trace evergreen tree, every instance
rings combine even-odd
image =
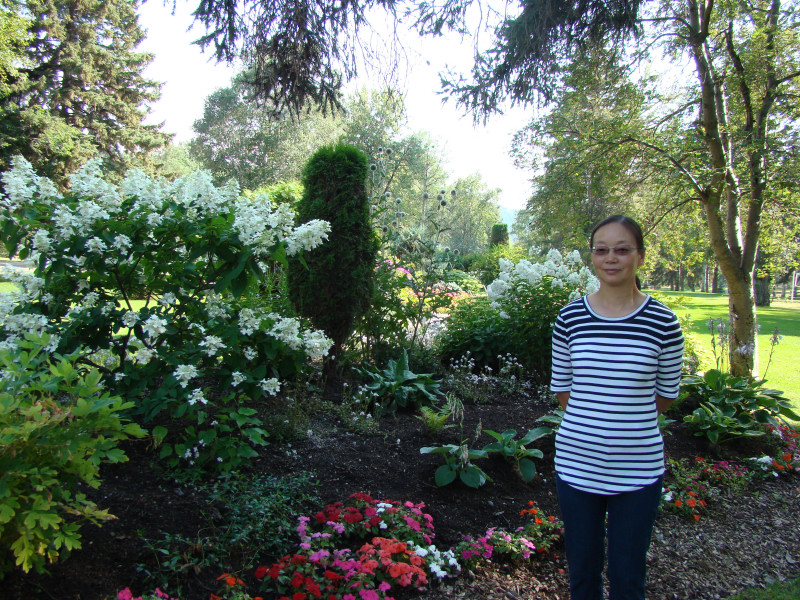
[[[491,233],[490,246],[507,245],[509,244],[509,233],[507,224],[503,223],[497,223],[492,226]]]
[[[365,154],[353,146],[340,144],[321,148],[310,159],[304,170],[302,180],[304,192],[297,208],[297,218],[300,223],[322,218],[331,224],[331,231],[327,241],[320,247],[304,255],[302,260],[295,258],[289,261],[288,282],[290,299],[299,313],[311,320],[315,328],[322,329],[334,342],[326,372],[332,373],[343,345],[354,329],[356,319],[366,313],[373,295],[374,275],[378,246],[371,224],[366,183],[369,171],[368,161]]]
[[[158,99],[160,85],[142,78],[142,72],[151,59],[151,55],[134,51],[145,35],[138,23],[135,0],[28,0],[21,9],[28,19],[28,37],[16,73],[9,74],[5,90],[0,97],[0,168],[6,169],[13,154],[23,154],[37,171],[59,181],[89,157],[99,153],[117,167],[124,167],[127,151],[146,150],[163,146],[169,137],[158,131],[159,126],[142,124],[149,103]]]

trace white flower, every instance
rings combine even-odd
[[[303,337],[303,343],[305,350],[311,360],[322,358],[327,355],[334,342],[325,335],[323,331],[319,330],[308,332],[306,332]]]
[[[134,361],[138,364],[144,365],[150,362],[153,357],[157,356],[157,352],[147,347],[139,348],[134,357]]]
[[[158,302],[163,306],[168,306],[176,304],[177,299],[174,293],[170,292],[166,292],[159,298]]]
[[[37,229],[37,230],[33,237],[33,246],[38,252],[45,253],[51,249],[49,234],[46,230],[42,229]]]
[[[293,255],[302,250],[307,251],[315,248],[328,238],[331,227],[329,222],[322,220],[313,220],[299,226],[286,238],[287,246],[287,254]]]
[[[129,237],[123,234],[120,234],[115,237],[113,244],[113,247],[123,252],[127,252],[131,247],[132,243]]]
[[[487,288],[487,294],[489,299],[495,301],[501,297],[505,294],[509,287],[508,283],[499,279],[495,279]]]
[[[139,320],[139,315],[135,312],[131,311],[127,311],[122,318],[122,322],[126,327],[130,328],[134,326]]]
[[[207,404],[207,400],[205,397],[202,389],[196,388],[198,389],[193,390],[187,400],[188,405],[193,405],[199,402],[204,405]]]
[[[296,319],[288,317],[282,317],[271,328],[270,333],[285,343],[293,349],[296,350],[301,349],[303,341],[300,337],[300,323]]]
[[[239,311],[239,328],[242,335],[248,336],[260,328],[261,317],[255,313],[252,309],[244,308]]]
[[[198,369],[192,365],[178,365],[174,372],[174,376],[178,381],[182,388],[186,388],[190,380],[198,376]]]
[[[252,348],[248,347],[246,347],[243,351],[244,356],[248,360],[254,360],[257,356],[257,351]]]
[[[143,325],[143,331],[148,337],[154,339],[165,333],[166,329],[167,321],[155,315],[151,315]]]
[[[555,264],[558,265],[562,263],[562,255],[557,249],[552,249],[548,251],[546,256],[546,260]]]
[[[266,393],[270,395],[275,396],[280,389],[281,385],[280,381],[276,378],[271,378],[269,379],[262,379],[259,383],[262,390]]]
[[[235,388],[243,382],[247,380],[247,377],[239,371],[232,372],[232,384]]]
[[[87,252],[101,254],[106,251],[107,245],[99,238],[95,236],[87,240],[85,247]]]
[[[210,357],[215,355],[221,349],[225,348],[225,345],[220,337],[211,335],[206,337],[198,344],[202,347],[205,347],[205,354]]]
[[[582,264],[582,259],[579,250],[574,250],[568,254],[566,258],[566,262],[571,265],[576,266]]]

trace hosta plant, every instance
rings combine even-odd
[[[553,430],[548,427],[538,427],[528,431],[528,433],[520,439],[516,440],[516,430],[507,430],[501,433],[490,430],[484,431],[496,440],[484,446],[483,450],[489,454],[496,453],[514,464],[519,470],[519,474],[525,482],[531,481],[536,474],[536,466],[532,459],[540,459],[544,456],[541,450],[527,448],[528,445],[541,438],[552,434]]]
[[[420,454],[438,454],[444,459],[445,464],[438,467],[435,473],[435,483],[441,487],[453,483],[457,478],[468,487],[478,488],[492,479],[478,466],[471,462],[478,459],[486,458],[488,454],[486,450],[470,448],[465,441],[460,444],[445,444],[441,446],[424,447],[420,449]]]
[[[389,360],[386,369],[369,368],[363,369],[361,373],[373,380],[366,385],[368,390],[376,394],[382,413],[394,413],[398,410],[409,407],[416,407],[428,404],[433,404],[441,397],[440,384],[427,373],[417,374],[409,370],[408,352],[404,349],[401,358]]]

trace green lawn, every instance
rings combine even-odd
[[[783,391],[786,398],[790,399],[795,406],[800,410],[800,365],[797,361],[800,357],[800,302],[774,301],[771,307],[757,307],[757,321],[761,327],[758,338],[759,370],[761,374],[767,366],[771,346],[770,339],[775,328],[778,328],[783,338],[775,348],[766,375],[768,387]],[[728,311],[728,302],[727,295],[695,292],[677,292],[659,291],[673,297],[683,295],[686,299],[686,307],[675,311],[680,315],[688,314],[692,324],[691,329],[711,355],[711,337],[707,323],[711,319],[720,318],[727,319]],[[714,366],[710,364],[704,367]]]

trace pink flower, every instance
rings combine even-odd
[[[378,585],[378,589],[383,592],[385,592],[391,589],[391,585],[387,582],[383,581]]]
[[[117,596],[118,600],[133,600],[133,596],[132,593],[129,588],[128,589],[127,587],[122,590],[118,592]]]
[[[374,590],[370,590],[362,589],[358,591],[363,600],[380,600],[378,593]]]

